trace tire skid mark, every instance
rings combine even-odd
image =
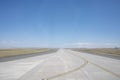
[[[89,63],[105,71],[106,72],[107,72],[119,78],[120,78],[120,75],[111,71],[110,70],[103,67],[99,65],[89,61],[86,59],[83,57],[82,56],[71,53],[71,54],[79,57],[85,60],[86,61],[88,61],[88,63]]]
[[[88,61],[85,61],[81,66],[74,69],[60,74],[53,76],[47,78],[47,80],[51,80],[55,78],[63,76],[74,72],[79,70],[84,67],[88,64]]]
[[[84,62],[82,65],[76,68],[63,73],[53,76],[46,78],[46,80],[51,80],[55,78],[56,78],[69,74],[77,71],[85,67],[88,63],[88,61],[86,59],[82,58],[82,59]]]

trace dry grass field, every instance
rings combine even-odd
[[[88,53],[92,53],[99,54],[103,53],[116,55],[120,55],[120,49],[114,48],[94,48],[90,49],[86,48],[76,48],[72,49],[72,50],[84,52]]]
[[[17,55],[28,54],[40,52],[44,52],[49,50],[51,49],[45,48],[41,49],[0,49],[0,57],[14,56]]]

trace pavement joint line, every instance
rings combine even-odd
[[[25,79],[27,74],[28,75],[32,72],[30,71],[34,71],[32,70],[38,68],[39,68],[40,64],[47,61],[47,59],[48,61],[50,57],[44,60],[36,66],[29,71],[23,75],[18,79],[16,80],[25,80],[24,77]],[[48,80],[46,79],[41,79],[44,80]],[[33,72],[33,73],[36,71],[36,70]],[[37,69],[37,70],[38,70],[39,69]]]
[[[59,77],[72,73],[81,69],[85,67],[88,63],[88,61],[82,58],[84,61],[84,63],[80,66],[76,68],[66,72],[53,76],[47,78],[47,80],[51,80],[55,78]]]
[[[120,78],[120,75],[111,71],[110,70],[103,67],[99,65],[89,61],[83,57],[79,55],[73,54],[72,52],[72,54],[81,58],[87,61],[89,62],[87,63],[90,63],[96,66],[97,67],[98,67],[103,70],[119,78]]]
[[[47,78],[43,78],[42,80],[50,80],[60,77],[67,75],[82,69],[83,68],[89,63],[94,65],[102,70],[111,74],[119,78],[120,78],[120,75],[113,72],[108,69],[105,68],[99,65],[87,60],[87,59],[79,55],[73,53],[69,51],[67,52],[72,54],[70,55],[73,55],[77,57],[81,57],[79,58],[83,59],[84,63],[78,67],[76,68],[63,73],[58,74]]]

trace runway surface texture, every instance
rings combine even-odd
[[[33,56],[31,57],[26,57],[24,58],[7,61],[1,61],[0,64],[0,80],[120,80],[120,60],[102,56],[89,54],[80,52],[73,51],[68,49],[59,49],[59,50],[50,54]]]

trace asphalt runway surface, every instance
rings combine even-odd
[[[98,55],[94,55],[80,52],[78,52],[66,49],[59,49],[59,50],[55,52],[51,52],[51,54],[41,55],[34,56],[17,59],[3,61],[0,62],[0,80],[120,80],[120,60],[118,59],[111,58]]]

